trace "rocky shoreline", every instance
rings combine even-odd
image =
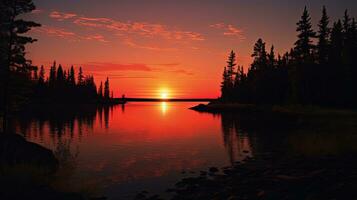
[[[55,155],[52,151],[35,143],[30,142],[20,135],[19,134],[11,133],[4,134],[0,132],[0,199],[9,200],[37,199],[38,200],[75,200],[96,199],[94,198],[85,198],[81,193],[67,192],[60,191],[55,188],[51,184],[55,178],[57,172],[60,164]]]

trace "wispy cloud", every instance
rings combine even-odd
[[[32,10],[31,13],[32,14],[40,14],[44,12],[44,10],[38,9],[34,9],[36,10]]]
[[[105,37],[99,34],[93,34],[95,35],[90,35],[85,37],[86,40],[93,40],[106,43],[108,42],[110,41],[108,41],[104,38]]]
[[[98,76],[105,76],[110,78],[111,79],[155,79],[158,77],[152,76],[135,76],[119,74],[112,74],[108,75],[107,73],[92,73],[93,75]]]
[[[43,25],[43,26],[35,28],[34,27],[34,31],[40,33],[48,35],[53,37],[57,37],[67,39],[73,41],[80,41],[89,40],[101,42],[105,43],[108,42],[102,35],[98,34],[85,35],[81,35],[71,31],[61,28],[54,27],[45,25]]]
[[[75,19],[74,18],[73,23],[82,26],[105,29],[110,31],[114,31],[118,34],[128,33],[133,34],[149,37],[159,36],[168,40],[182,40],[201,41],[205,40],[202,34],[195,32],[189,31],[185,31],[173,29],[161,24],[150,23],[144,22],[124,22],[116,20],[109,18],[95,18],[83,17],[79,17]]]
[[[179,68],[180,63],[173,63],[151,64],[135,63],[125,64],[117,63],[105,62],[89,62],[82,65],[86,68],[84,69],[94,73],[107,72],[112,72],[125,71],[132,71],[153,72],[165,72],[177,74],[190,75],[194,75],[193,71],[188,71],[184,69]],[[156,66],[161,66],[159,67]]]
[[[49,15],[50,17],[55,19],[59,21],[63,21],[64,20],[73,18],[77,16],[77,14],[71,13],[67,13],[55,11],[52,11]]]
[[[135,42],[131,39],[129,38],[125,38],[124,40],[123,38],[123,43],[128,46],[135,48],[144,49],[154,51],[174,51],[179,49],[173,48],[168,48],[156,46],[152,46],[139,44]]]
[[[45,25],[42,26],[37,28],[33,29],[37,32],[43,33],[48,35],[57,37],[70,39],[73,40],[77,40],[79,39],[76,33],[61,28],[53,27]]]
[[[244,40],[245,38],[243,34],[243,30],[236,27],[234,25],[222,23],[218,23],[210,25],[211,28],[216,28],[214,29],[222,30],[222,34],[226,36],[236,37],[240,40]]]
[[[86,70],[95,71],[152,71],[152,68],[145,64],[122,64],[118,63],[102,62],[89,62],[83,65],[88,69]]]
[[[81,15],[74,13],[68,13],[56,11],[52,11],[49,15],[49,17],[57,21],[66,21],[80,27],[85,27],[86,31],[105,32],[114,36],[122,40],[124,44],[130,47],[156,51],[170,51],[177,50],[177,47],[173,48],[163,47],[159,45],[154,46],[146,43],[138,39],[146,39],[144,38],[153,39],[163,39],[177,46],[177,44],[189,44],[195,41],[204,41],[205,37],[200,33],[192,31],[184,30],[157,23],[141,22],[124,21],[103,17],[90,17]],[[95,39],[102,42],[108,42],[105,39],[97,37]]]
[[[182,69],[175,69],[177,70],[172,70],[168,72],[174,73],[188,75],[194,75],[194,73],[193,72]]]

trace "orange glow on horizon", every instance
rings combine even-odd
[[[159,90],[159,98],[163,100],[166,100],[170,98],[171,97],[170,92],[168,89],[164,88],[163,88]]]

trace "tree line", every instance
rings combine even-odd
[[[103,88],[103,83],[101,82],[99,87],[96,86],[93,75],[86,75],[85,76],[81,66],[79,70],[77,75],[73,66],[72,66],[67,70],[64,69],[61,64],[57,65],[55,61],[50,68],[48,77],[45,76],[46,73],[43,65],[40,67],[39,72],[36,67],[31,74],[31,78],[35,85],[34,91],[33,95],[31,99],[34,103],[44,102],[49,103],[84,103],[105,102],[110,100],[113,96],[113,92],[110,92],[109,79],[107,78],[105,82]]]
[[[273,45],[267,52],[265,43],[262,39],[258,39],[254,46],[252,55],[253,61],[246,73],[241,66],[237,65],[235,52],[231,52],[228,58],[227,64],[224,69],[221,87],[221,101],[261,104],[294,104],[328,106],[339,107],[357,107],[357,23],[355,19],[350,17],[346,9],[343,19],[339,19],[330,26],[330,21],[325,6],[322,10],[322,16],[318,24],[318,28],[317,32],[313,31],[310,14],[305,6],[301,19],[297,23],[297,39],[292,49],[284,54],[276,56]]]
[[[110,96],[109,80],[107,78],[103,86],[102,82],[97,90],[93,76],[85,76],[80,67],[77,77],[73,66],[68,70],[63,69],[61,65],[58,66],[54,63],[51,67],[48,77],[45,77],[45,71],[43,65],[39,70],[26,56],[26,45],[38,41],[26,35],[31,29],[42,25],[32,21],[22,19],[23,14],[30,13],[36,8],[32,0],[0,0],[0,93],[0,114],[2,129],[3,132],[8,132],[7,124],[12,112],[23,108],[26,104],[33,103],[105,103],[112,103],[113,92]]]

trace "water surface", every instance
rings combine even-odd
[[[70,162],[73,162],[63,175],[68,183],[68,187],[88,187],[85,189],[97,192],[112,199],[126,199],[143,190],[163,194],[166,189],[185,176],[192,176],[194,172],[198,172],[212,166],[222,167],[243,159],[247,155],[252,156],[252,135],[238,129],[230,117],[200,113],[187,109],[198,103],[177,103],[169,102],[137,103],[133,102],[123,106],[96,108],[90,106],[70,111],[66,109],[42,110],[33,116],[20,119],[15,122],[15,126],[18,132],[22,133],[30,140],[56,151],[71,157]]]

